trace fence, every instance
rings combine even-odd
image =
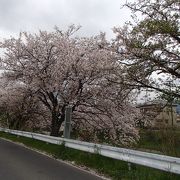
[[[180,158],[171,157],[169,156],[161,155],[139,151],[122,148],[120,148],[104,145],[92,143],[63,138],[57,137],[48,136],[46,135],[29,132],[13,130],[10,129],[0,128],[0,132],[1,131],[17,135],[31,138],[35,139],[54,144],[60,144],[64,143],[65,146],[71,148],[88,152],[93,153],[97,153],[103,156],[104,156],[116,159],[145,166],[150,167],[161,170],[173,173],[180,174]]]

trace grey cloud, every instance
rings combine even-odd
[[[21,20],[19,15],[20,15],[21,8],[26,1],[16,0],[17,1],[13,0],[0,0],[0,19],[1,25],[0,23],[0,28],[6,30],[12,30],[12,31],[16,29],[17,28],[15,28],[20,21]]]
[[[130,13],[125,10],[121,10],[120,7],[126,0],[90,0],[0,0],[0,21],[1,23],[0,28],[0,32],[5,31],[9,32],[16,33],[22,30],[31,31],[36,31],[39,29],[43,29],[52,30],[55,25],[59,26],[60,28],[64,28],[73,23],[82,25],[82,29],[80,30],[80,34],[85,35],[91,35],[96,34],[100,31],[106,31],[111,37],[111,28],[116,25],[122,25],[122,21],[123,22],[128,19]]]

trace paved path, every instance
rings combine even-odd
[[[41,154],[28,149],[14,143],[12,143],[2,139],[0,139],[0,180],[98,180],[102,179],[84,171],[82,171],[76,168],[48,157]]]

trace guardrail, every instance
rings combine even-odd
[[[60,144],[64,143],[65,146],[71,148],[88,152],[93,153],[97,153],[103,156],[104,156],[116,159],[145,166],[150,167],[161,170],[173,173],[180,174],[180,158],[173,157],[151,153],[144,152],[140,151],[114,147],[110,146],[86,142],[69,139],[62,138],[58,137],[54,137],[46,135],[36,133],[21,131],[8,129],[4,128],[0,128],[0,132],[1,131],[17,135],[31,138],[35,139],[54,144]]]

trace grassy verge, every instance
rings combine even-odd
[[[110,177],[115,180],[131,180],[129,179],[136,180],[176,180],[180,179],[180,176],[174,174],[168,173],[150,168],[145,167],[137,165],[131,165],[131,170],[128,170],[128,166],[127,162],[124,162],[101,156],[96,154],[92,154],[73,149],[67,148],[63,145],[60,145],[48,144],[44,142],[38,140],[34,140],[30,138],[22,137],[17,137],[17,136],[2,132],[0,132],[0,137],[1,137],[12,140],[13,141],[22,143],[27,146],[47,153],[51,155],[56,158],[64,160],[73,161],[78,165],[83,165],[95,170],[96,171],[101,174],[105,174],[106,176]]]
[[[153,150],[155,153],[156,151],[170,156],[180,157],[180,131],[178,128],[177,130],[175,129],[167,128],[169,129],[153,130],[141,130],[140,133],[140,140],[137,145],[137,149]]]

